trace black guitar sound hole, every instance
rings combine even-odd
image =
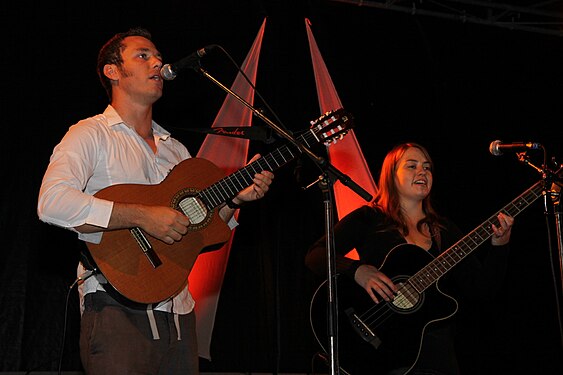
[[[392,279],[395,284],[399,286],[399,290],[396,297],[390,302],[388,304],[392,310],[399,314],[410,314],[417,311],[422,305],[424,301],[424,294],[419,293],[408,281],[409,276],[400,275]]]

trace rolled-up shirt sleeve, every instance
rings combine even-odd
[[[38,207],[38,213],[40,220],[62,227],[73,230],[73,228],[84,224],[90,224],[103,228],[107,228],[111,215],[113,207],[113,202],[97,198],[72,189],[64,188],[55,188],[49,193],[42,195],[41,203]]]

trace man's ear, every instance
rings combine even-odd
[[[118,79],[118,75],[117,66],[114,64],[106,64],[104,67],[103,71],[106,77],[107,77],[111,80],[116,80]]]

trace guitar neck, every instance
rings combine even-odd
[[[249,164],[198,193],[198,197],[203,201],[210,210],[213,209],[236,195],[242,190],[253,184],[254,175],[263,171],[268,171],[272,172],[296,158],[301,151],[295,145],[285,145],[281,147]],[[307,146],[320,142],[312,130],[308,130],[296,139]]]
[[[441,254],[409,279],[409,282],[421,293],[425,290],[487,240],[493,235],[492,225],[499,226],[499,222],[497,217],[500,212],[515,217],[540,197],[543,191],[543,181],[539,181],[479,226]]]

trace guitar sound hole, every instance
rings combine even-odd
[[[181,200],[178,205],[184,214],[189,217],[191,223],[195,225],[199,224],[203,222],[207,215],[207,210],[205,206],[199,200],[194,197],[188,197]]]
[[[200,230],[209,224],[212,218],[212,211],[209,211],[206,205],[196,196],[198,192],[196,189],[190,188],[185,188],[175,194],[171,201],[171,206],[176,209],[184,213],[190,220],[190,230]]]
[[[423,299],[423,295],[419,293],[410,283],[397,282],[397,280],[393,280],[399,287],[398,293],[390,304],[395,311],[399,313],[411,313],[416,310],[421,306]]]

